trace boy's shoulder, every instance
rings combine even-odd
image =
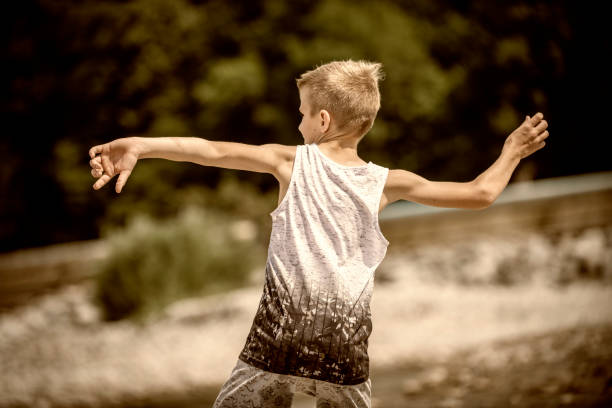
[[[263,146],[271,150],[284,161],[293,161],[295,157],[297,150],[298,146],[294,145],[286,145],[271,143]]]

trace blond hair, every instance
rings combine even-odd
[[[373,62],[347,60],[343,61],[334,61],[317,67],[302,74],[296,81],[299,89],[307,88],[309,92],[309,99],[311,114],[317,113],[322,109],[327,110],[336,122],[337,129],[343,131],[358,131],[360,136],[366,133],[372,126],[377,113],[380,107],[380,94],[378,86],[378,82],[383,79],[382,64]]]

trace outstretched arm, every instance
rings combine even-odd
[[[120,193],[138,160],[146,158],[160,158],[175,161],[193,162],[200,165],[221,167],[231,169],[245,170],[272,174],[278,178],[277,170],[284,161],[290,159],[291,146],[276,144],[253,145],[231,142],[214,141],[193,137],[128,137],[114,140],[108,143],[92,147],[89,151],[90,158],[91,174],[98,179],[92,187],[97,190],[110,181],[115,175],[119,175],[115,188],[116,192]]]
[[[521,159],[530,155],[545,146],[544,140],[548,137],[547,123],[543,118],[543,114],[538,113],[532,117],[527,116],[522,124],[508,136],[498,159],[486,170],[473,180],[469,182],[440,182],[428,180],[414,173],[400,169],[390,170],[385,192],[389,203],[402,199],[439,207],[478,209],[486,208],[494,202],[508,184],[511,176]]]

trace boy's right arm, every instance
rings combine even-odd
[[[428,180],[418,175],[405,170],[395,169],[390,171],[385,189],[387,204],[402,199],[432,206],[471,209],[481,209],[490,206],[497,198],[506,186],[511,176],[521,159],[544,147],[544,140],[548,137],[547,124],[540,112],[532,117],[527,116],[524,122],[507,137],[501,155],[490,167],[473,180],[469,182],[440,182]]]
[[[191,162],[206,166],[212,166],[273,174],[278,179],[278,170],[285,161],[293,159],[291,153],[296,147],[275,144],[253,145],[233,142],[215,141],[194,137],[129,137],[114,140],[108,143],[92,147],[89,151],[90,158],[91,174],[98,179],[92,187],[97,190],[110,181],[115,175],[119,175],[115,188],[116,192],[120,193],[138,160],[145,158],[159,158],[176,161],[184,161]]]

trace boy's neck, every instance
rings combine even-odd
[[[316,143],[317,145],[323,153],[340,162],[354,162],[345,165],[355,165],[354,161],[364,161],[359,157],[357,149],[358,144],[361,139],[353,137],[349,138],[345,137]]]
[[[327,141],[316,144],[320,147],[324,145],[324,149],[328,151],[349,151],[347,150],[357,151],[358,141],[343,141],[334,140],[330,141]]]
[[[329,138],[329,140],[324,139],[314,143],[316,143],[319,146],[324,146],[324,149],[335,152],[341,152],[352,151],[357,152],[357,147],[363,136],[349,135],[340,135],[338,136]]]

